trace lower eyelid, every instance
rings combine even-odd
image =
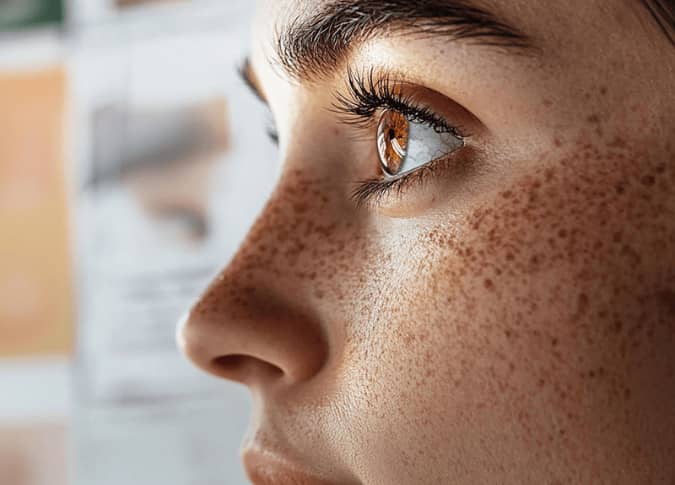
[[[439,159],[405,173],[394,176],[390,176],[380,179],[372,179],[359,183],[352,195],[358,205],[369,206],[378,205],[387,197],[393,195],[402,196],[405,191],[412,189],[415,184],[422,184],[438,169],[437,162],[443,162]]]
[[[392,177],[388,180],[384,178],[368,180],[360,183],[354,191],[352,196],[358,206],[363,206],[375,209],[385,209],[396,212],[410,205],[416,205],[417,198],[409,192],[423,189],[425,185],[435,180],[452,180],[459,183],[470,174],[477,155],[476,148],[466,143],[461,147],[444,157],[440,157],[405,174]],[[428,195],[424,192],[419,192],[421,196]]]

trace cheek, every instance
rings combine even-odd
[[[532,460],[532,466],[573,471],[575,461],[593,462],[593,449],[617,440],[629,443],[617,451],[631,458],[640,455],[633,441],[624,439],[642,419],[653,423],[664,417],[650,407],[653,396],[645,382],[668,382],[673,390],[673,329],[675,210],[672,194],[675,174],[668,164],[647,162],[618,152],[602,155],[590,145],[582,145],[572,156],[560,159],[523,178],[472,212],[454,237],[441,228],[421,234],[414,246],[420,251],[393,258],[399,263],[389,272],[386,291],[369,326],[376,329],[363,336],[364,346],[359,390],[368,424],[382,435],[380,453],[391,458],[382,472],[404,473],[394,462],[437,463],[429,469],[450,470],[457,476],[480,469],[496,471],[490,457],[499,456],[501,465],[522,468],[515,460]]]

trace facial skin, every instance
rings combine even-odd
[[[193,307],[178,336],[183,350],[202,369],[249,386],[256,404],[243,458],[255,483],[472,484],[672,484],[675,477],[675,150],[675,50],[639,3],[627,0],[551,2],[508,0],[481,4],[525,33],[537,47],[523,55],[442,36],[387,35],[356,44],[337,68],[308,80],[296,80],[274,61],[276,36],[295,17],[316,14],[325,1],[272,0],[260,2],[250,65],[279,129],[282,176],[239,252]],[[336,94],[344,91],[348,70],[395,69],[413,92],[425,91],[428,107],[467,130],[466,146],[424,180],[360,206],[351,197],[357,182],[380,174],[374,129],[345,124],[333,108]]]

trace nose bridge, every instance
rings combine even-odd
[[[318,250],[322,236],[327,236],[335,227],[328,210],[328,196],[321,190],[321,180],[307,176],[301,169],[290,169],[283,174],[273,194],[236,255],[228,266],[212,283],[192,308],[179,333],[179,341],[185,353],[201,368],[225,378],[245,382],[264,375],[269,377],[280,373],[295,381],[307,379],[320,370],[327,358],[329,342],[314,301],[313,282],[316,274],[308,262]]]
[[[336,229],[338,216],[332,213],[329,204],[328,188],[322,187],[322,179],[310,176],[300,169],[293,169],[283,174],[275,191],[249,232],[244,242],[223,275],[236,274],[241,281],[248,280],[258,281],[262,278],[276,277],[277,281],[293,279],[303,279],[302,260],[310,259],[322,251],[322,245],[326,243],[324,237],[330,235]],[[295,289],[300,290],[302,283],[298,281]],[[274,283],[268,279],[267,283]]]

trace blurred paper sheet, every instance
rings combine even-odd
[[[199,372],[179,354],[175,341],[175,326],[190,304],[229,259],[265,198],[265,192],[274,180],[273,149],[263,138],[263,116],[236,77],[236,66],[244,51],[245,33],[231,22],[215,30],[140,40],[129,46],[83,52],[72,67],[78,102],[77,124],[80,128],[78,199],[79,326],[76,368],[77,403],[75,484],[102,485],[125,483],[176,485],[238,485],[246,483],[236,450],[247,425],[249,400],[245,390]],[[251,176],[251,170],[263,170],[262,176]]]

